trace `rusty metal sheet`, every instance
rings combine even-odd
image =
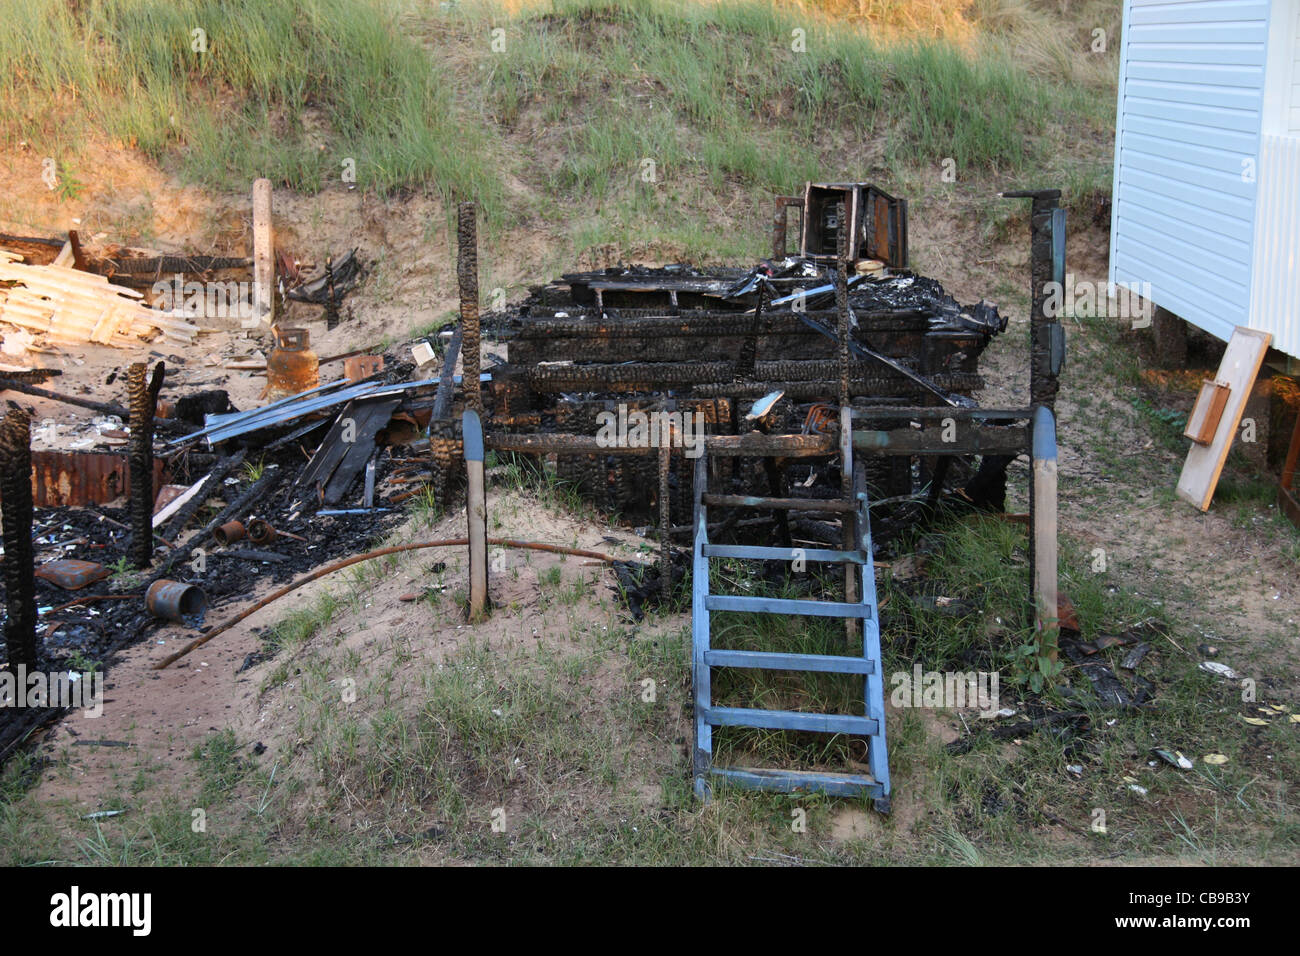
[[[109,503],[129,493],[129,469],[125,455],[112,453],[46,450],[32,452],[33,472],[33,502],[36,507],[80,506]],[[157,459],[154,463],[154,487],[160,487],[164,463]]]
[[[355,383],[381,372],[384,368],[382,355],[359,355],[348,357],[344,362],[344,374],[346,379]]]
[[[68,590],[78,590],[109,576],[109,572],[102,564],[76,559],[62,559],[48,562],[36,568],[34,572],[35,576],[51,582],[58,586]]]

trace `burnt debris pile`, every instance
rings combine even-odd
[[[703,270],[685,264],[658,268],[630,266],[565,275],[508,310],[485,317],[485,328],[508,345],[508,362],[492,370],[491,416],[496,449],[556,456],[558,474],[604,508],[634,521],[654,518],[657,464],[653,456],[629,456],[627,447],[599,447],[599,436],[635,443],[637,414],[661,413],[688,441],[695,422],[709,435],[828,433],[834,426],[842,386],[870,428],[872,407],[974,406],[971,396],[984,386],[977,360],[991,339],[1005,328],[1005,320],[990,303],[961,306],[933,279],[875,261],[862,263],[845,281],[850,338],[847,364],[838,358],[835,268],[799,255],[751,268]],[[833,462],[790,464],[779,476],[757,463],[736,462],[734,490],[816,496],[839,486]],[[895,457],[872,461],[870,478],[876,498],[907,496],[930,484],[933,468]],[[688,524],[691,504],[690,469],[678,457],[674,459],[669,480],[673,523]],[[958,484],[972,475],[958,467],[947,478]]]

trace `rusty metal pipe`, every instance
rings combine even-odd
[[[198,625],[201,621],[207,605],[206,595],[201,588],[192,584],[165,579],[159,579],[149,586],[145,596],[147,609],[155,616],[178,623]]]
[[[227,546],[240,540],[246,536],[247,530],[242,522],[237,520],[233,520],[214,528],[213,537],[219,545]]]
[[[279,537],[288,538],[303,542],[307,541],[305,537],[276,529],[264,519],[254,518],[248,522],[246,529],[249,538],[254,544],[261,545],[267,544]]]

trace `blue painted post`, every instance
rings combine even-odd
[[[487,537],[484,471],[484,444],[480,419],[474,410],[466,409],[463,414],[463,439],[467,473],[467,518],[469,547],[470,595],[470,621],[480,621],[486,613],[487,597]]]
[[[1057,657],[1059,630],[1058,606],[1057,477],[1057,451],[1055,421],[1051,408],[1039,405],[1034,411],[1032,445],[1033,515],[1033,591],[1036,610],[1036,627],[1041,652],[1053,660]]]
[[[696,459],[694,474],[694,550],[692,572],[692,645],[693,653],[692,668],[695,697],[696,731],[693,766],[695,776],[694,789],[698,798],[707,799],[709,791],[708,778],[712,761],[711,727],[707,716],[711,703],[711,682],[710,668],[706,660],[710,644],[710,615],[706,601],[709,588],[709,563],[703,551],[707,540],[707,524],[706,509],[702,499],[706,488],[708,455],[702,455]]]

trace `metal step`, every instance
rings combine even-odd
[[[796,559],[796,551],[800,552],[797,557],[813,562],[866,564],[865,554],[857,550],[850,551],[810,548],[806,549],[754,546],[703,544],[704,557],[721,558],[752,559],[792,561]]]
[[[845,513],[853,513],[858,506],[851,500],[837,499],[773,498],[769,497],[712,494],[704,493],[702,497],[702,503],[707,506],[734,507],[773,510],[792,510],[825,511]]]
[[[759,768],[732,768],[712,767],[709,771],[710,776],[720,778],[735,786],[746,789],[773,790],[784,792],[821,792],[836,796],[852,797],[865,795],[880,798],[883,794],[883,785],[868,774],[856,774]]]
[[[710,666],[795,671],[868,675],[876,672],[876,662],[867,658],[857,657],[734,650],[710,649],[704,653],[705,662]]]
[[[703,709],[701,717],[712,726],[747,727],[871,737],[878,733],[878,720],[862,716],[767,710],[748,708],[710,707]]]
[[[706,609],[712,611],[729,611],[826,617],[869,619],[873,617],[873,608],[866,604],[726,595],[706,595],[704,603]]]

